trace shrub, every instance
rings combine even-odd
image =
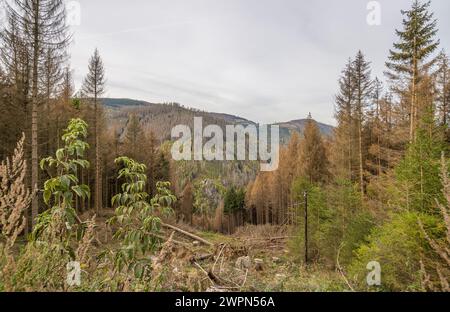
[[[144,279],[149,276],[151,265],[151,261],[146,255],[148,252],[153,251],[159,246],[160,240],[160,232],[161,216],[166,216],[172,213],[172,206],[176,201],[176,197],[170,192],[170,182],[158,182],[156,185],[156,195],[148,202],[149,196],[144,190],[147,179],[145,174],[146,166],[135,161],[127,157],[119,157],[115,162],[119,165],[123,166],[119,172],[118,179],[124,179],[125,181],[122,185],[122,193],[115,195],[112,200],[112,205],[116,208],[115,215],[108,223],[113,224],[118,223],[119,227],[115,233],[114,238],[120,241],[120,247],[114,254],[114,264],[116,274],[124,270],[133,272],[136,278],[140,279]]]
[[[25,137],[24,135],[17,145],[12,158],[7,158],[5,162],[0,163],[0,290],[9,290],[12,286],[12,282],[9,278],[16,269],[16,263],[11,250],[18,237],[25,228],[26,224],[25,213],[31,201],[31,193],[25,186],[24,182],[26,171],[26,162],[24,159],[23,145],[24,146]]]
[[[421,283],[421,270],[420,263],[421,257],[429,255],[430,251],[423,233],[418,225],[419,218],[432,237],[438,237],[443,235],[443,226],[439,219],[433,216],[411,212],[406,212],[400,214],[394,215],[392,219],[383,225],[374,229],[368,238],[368,243],[361,246],[356,250],[356,257],[349,267],[350,276],[360,289],[371,290],[366,283],[366,277],[368,273],[366,267],[369,262],[376,261],[380,263],[381,267],[381,285],[378,290],[391,291],[418,291],[423,290]]]
[[[49,157],[42,160],[41,165],[42,170],[56,172],[55,176],[44,183],[44,201],[51,208],[39,215],[29,241],[20,253],[16,260],[15,270],[7,277],[10,282],[10,289],[18,291],[40,291],[67,290],[66,279],[66,266],[68,262],[82,259],[76,259],[78,254],[85,254],[87,246],[79,253],[75,243],[77,238],[87,238],[83,234],[84,224],[78,226],[76,213],[73,207],[73,201],[76,196],[83,197],[89,196],[89,187],[78,184],[77,171],[79,167],[87,168],[89,164],[83,157],[88,145],[84,140],[87,136],[87,125],[82,119],[72,119],[69,124],[62,138],[66,146],[57,151],[55,157]]]
[[[32,238],[36,240],[43,236],[43,239],[49,241],[63,241],[72,232],[71,230],[76,222],[76,212],[73,206],[75,196],[83,198],[90,196],[90,191],[88,185],[79,185],[79,180],[77,176],[78,171],[78,167],[85,168],[89,168],[89,162],[83,158],[86,151],[90,146],[83,140],[87,138],[87,125],[82,119],[72,119],[69,124],[62,138],[65,144],[63,148],[57,150],[55,157],[49,157],[41,160],[40,166],[42,170],[56,169],[56,176],[44,182],[44,202],[51,208],[38,216],[34,230],[33,228]]]

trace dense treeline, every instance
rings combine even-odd
[[[92,188],[92,198],[78,199],[75,205],[77,211],[82,212],[95,208],[97,212],[101,209],[110,206],[112,196],[119,189],[113,160],[120,155],[128,155],[151,164],[147,169],[150,180],[148,190],[154,195],[156,179],[168,180],[168,157],[157,150],[159,145],[151,132],[141,136],[142,130],[137,129],[135,116],[128,114],[130,120],[125,131],[108,126],[105,111],[101,104],[101,97],[106,90],[106,72],[99,51],[95,51],[87,66],[87,73],[81,90],[75,90],[68,55],[71,38],[68,28],[65,24],[65,1],[52,1],[18,0],[10,4],[6,4],[6,27],[1,31],[0,94],[0,108],[2,112],[0,119],[0,159],[4,159],[13,152],[16,143],[25,132],[24,153],[29,164],[25,182],[29,189],[36,190],[28,220],[26,230],[31,231],[32,222],[43,209],[41,190],[44,182],[51,173],[38,171],[38,163],[40,159],[54,153],[61,147],[60,139],[69,119],[79,116],[91,125],[87,142],[95,148],[88,151],[88,159],[94,166],[78,171],[78,178]],[[148,144],[141,144],[145,140]],[[123,138],[123,132],[127,133]]]
[[[335,98],[335,114],[337,125],[333,137],[323,137],[311,115],[301,136],[293,132],[289,143],[281,148],[279,169],[273,172],[257,172],[257,162],[172,162],[167,134],[173,126],[180,123],[190,125],[194,116],[203,116],[202,112],[192,110],[178,114],[178,105],[133,108],[115,115],[126,124],[112,123],[101,101],[106,89],[107,67],[96,48],[87,65],[87,72],[81,90],[75,90],[68,55],[71,36],[65,22],[64,2],[60,0],[14,0],[13,5],[7,4],[7,23],[0,33],[0,161],[0,181],[1,277],[0,290],[67,289],[62,278],[66,263],[75,257],[90,268],[88,290],[157,289],[158,280],[163,274],[160,262],[153,268],[148,255],[160,247],[162,220],[168,216],[201,229],[228,233],[245,224],[290,226],[295,233],[290,248],[297,258],[339,271],[351,288],[365,289],[366,264],[377,260],[383,267],[383,290],[449,290],[450,267],[448,249],[450,243],[448,157],[450,142],[450,72],[448,55],[439,49],[437,26],[428,2],[414,1],[410,9],[402,12],[404,19],[386,64],[385,80],[372,76],[370,62],[361,50],[349,58],[338,80],[339,91]],[[83,222],[77,216],[89,211],[100,215],[106,208],[115,208],[115,214],[107,223],[116,227],[113,238],[116,248],[105,250],[95,261],[90,253],[95,236],[95,221]],[[29,240],[17,258],[12,251],[17,239],[25,233]],[[214,123],[225,127],[225,119],[205,116],[205,125]],[[165,112],[166,119],[155,118],[155,109]],[[309,205],[307,225],[304,219],[306,199]],[[305,256],[305,227],[308,235],[308,254]],[[43,274],[49,282],[42,282]]]
[[[365,265],[374,259],[382,264],[386,280],[384,284],[387,289],[421,289],[426,274],[428,288],[448,290],[447,280],[450,273],[447,260],[441,258],[437,265],[434,254],[430,252],[426,231],[432,231],[439,236],[443,220],[440,205],[447,205],[440,176],[440,166],[444,171],[449,162],[440,162],[441,156],[447,159],[450,145],[449,116],[448,101],[450,93],[448,58],[444,51],[438,53],[437,22],[429,10],[430,2],[414,1],[412,7],[404,13],[403,28],[397,31],[398,40],[390,51],[386,67],[386,83],[371,75],[371,64],[361,50],[348,60],[339,79],[339,92],[336,96],[335,113],[337,124],[333,141],[327,142],[321,138],[312,119],[301,140],[296,135],[282,151],[279,171],[272,173],[262,173],[248,186],[246,206],[252,221],[258,224],[268,223],[277,224],[291,223],[298,224],[299,238],[293,243],[300,259],[304,259],[304,213],[305,191],[309,198],[309,259],[332,266],[343,265],[363,285]],[[405,266],[403,255],[408,255],[409,260]],[[428,230],[418,226],[423,223]]]

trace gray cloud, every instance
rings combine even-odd
[[[89,57],[94,48],[98,47],[104,59],[108,80],[108,97],[128,97],[155,102],[174,101],[204,110],[232,113],[260,122],[282,121],[304,117],[310,112],[320,121],[333,123],[333,97],[337,90],[337,78],[348,57],[354,55],[358,49],[362,49],[373,63],[374,75],[382,76],[385,60],[395,38],[394,29],[401,26],[400,9],[409,8],[409,0],[382,1],[382,25],[369,27],[366,23],[366,6],[368,1],[362,0],[332,1],[268,0],[140,0],[119,1],[114,0],[81,0],[82,14],[82,25],[74,27],[74,43],[72,47],[72,64],[76,72],[76,82],[78,87],[86,70]],[[433,6],[439,24],[442,47],[450,49],[449,37],[450,22],[445,16],[450,10],[450,3],[446,0],[433,0]]]

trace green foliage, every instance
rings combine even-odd
[[[426,256],[430,251],[429,247],[419,226],[418,219],[422,221],[430,236],[435,237],[443,236],[444,230],[443,224],[436,217],[414,212],[406,212],[392,216],[392,220],[374,229],[368,238],[368,243],[363,245],[356,250],[356,257],[349,268],[350,277],[353,279],[360,289],[372,290],[366,285],[366,277],[369,271],[365,268],[370,261],[378,261],[381,266],[381,285],[379,290],[390,291],[422,291],[421,281],[420,264],[421,257]]]
[[[241,188],[239,189],[234,188],[236,187],[232,187],[228,189],[227,190],[224,196],[224,210],[225,214],[231,214],[236,212],[241,211],[245,208],[245,190]]]
[[[36,240],[44,233],[51,236],[55,239],[63,240],[74,224],[76,220],[76,213],[73,207],[74,198],[77,196],[83,199],[90,196],[90,191],[88,185],[80,185],[77,175],[78,171],[78,167],[85,168],[89,168],[89,162],[83,159],[85,153],[89,146],[84,140],[88,137],[87,125],[82,119],[72,119],[69,124],[62,137],[65,146],[56,151],[55,157],[48,157],[41,160],[40,165],[42,170],[46,169],[48,172],[53,169],[57,174],[45,182],[43,192],[44,202],[51,208],[38,216],[34,230],[31,237]],[[47,239],[51,238],[47,235]]]
[[[78,98],[74,98],[71,100],[71,104],[74,109],[79,110],[81,106],[81,100]]]
[[[215,209],[218,205],[225,192],[225,188],[219,179],[210,179],[206,178],[204,179],[196,179],[193,184],[194,188],[194,203],[193,205],[195,214],[196,213],[204,216],[213,214]]]
[[[157,162],[155,168],[156,173],[155,175],[155,179],[161,181],[165,181],[169,179],[170,177],[170,159],[168,155],[163,151],[159,151],[157,155]]]
[[[158,182],[156,185],[156,194],[149,202],[149,195],[144,191],[147,179],[145,174],[146,166],[135,161],[127,157],[120,157],[115,160],[116,164],[122,166],[119,172],[118,179],[122,179],[125,181],[122,185],[122,193],[115,195],[112,199],[112,205],[116,208],[115,215],[109,222],[112,224],[118,224],[119,227],[115,233],[114,238],[121,241],[121,246],[115,255],[114,263],[118,272],[125,268],[134,272],[136,278],[141,279],[147,277],[149,272],[151,263],[149,258],[145,256],[147,252],[155,250],[160,243],[159,234],[161,221],[160,216],[167,216],[172,213],[172,206],[176,201],[176,197],[170,192],[170,182]]]
[[[439,213],[434,200],[437,200],[443,204],[442,184],[439,176],[440,170],[440,159],[441,153],[444,149],[442,141],[423,129],[418,129],[416,141],[410,145],[404,158],[399,164],[395,171],[398,182],[398,193],[394,199],[398,201],[399,206],[410,211],[415,211],[435,214]]]
[[[54,244],[44,241],[29,242],[18,257],[16,266],[12,277],[15,291],[30,291],[67,290],[66,281],[67,272],[66,267],[67,263],[73,259],[73,254],[64,246],[60,244]]]
[[[308,246],[309,252],[308,257],[311,259],[319,260],[322,248],[321,243],[322,238],[319,236],[323,235],[323,228],[327,222],[330,222],[330,212],[329,212],[326,200],[326,194],[321,187],[315,185],[309,182],[309,179],[305,178],[299,178],[293,182],[292,192],[294,200],[300,204],[297,208],[297,221],[298,227],[296,228],[297,234],[295,238],[291,243],[291,249],[299,259],[304,260],[304,248],[305,214],[304,193],[308,192]]]
[[[341,264],[346,264],[350,262],[353,256],[353,250],[363,243],[374,224],[372,216],[363,207],[358,186],[346,180],[337,180],[334,185],[324,186],[312,184],[305,178],[300,178],[294,181],[292,191],[295,200],[300,203],[297,212],[298,235],[291,242],[291,249],[299,259],[304,260],[304,230],[305,226],[304,213],[304,192],[308,192],[308,240],[309,258],[333,267],[336,263],[336,258],[339,250]]]
[[[41,160],[41,169],[46,169],[49,173],[54,173],[54,177],[44,183],[44,201],[51,208],[38,216],[31,237],[31,241],[24,246],[14,263],[14,270],[9,273],[8,277],[14,290],[21,291],[28,291],[67,290],[66,277],[67,273],[66,266],[68,262],[75,259],[77,251],[74,241],[83,237],[84,224],[76,226],[76,213],[73,207],[74,197],[89,197],[89,188],[84,185],[80,185],[77,177],[78,167],[88,168],[90,163],[83,159],[85,151],[90,147],[84,140],[87,136],[87,125],[82,119],[72,119],[64,132],[63,139],[65,146],[57,151],[55,157],[49,157]]]
[[[340,249],[340,256],[339,260],[342,265],[350,262],[353,256],[353,250],[360,244],[364,242],[371,229],[374,225],[373,218],[366,208],[363,201],[357,184],[353,184],[347,180],[339,180],[327,188],[329,206],[333,208],[331,212],[333,222],[327,224],[324,237],[324,244],[329,245],[327,252],[329,257],[333,259],[335,265],[337,255]]]
[[[394,44],[394,49],[390,50],[389,61],[385,64],[389,70],[388,77],[392,79],[401,79],[403,75],[409,78],[412,76],[418,76],[417,68],[410,69],[413,67],[425,67],[429,66],[425,60],[437,49],[440,41],[435,39],[437,32],[437,22],[434,18],[433,13],[429,12],[430,1],[423,2],[415,0],[410,10],[401,11],[404,16],[402,30],[396,30],[399,41]]]

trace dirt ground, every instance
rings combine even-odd
[[[154,269],[160,284],[156,290],[165,291],[212,291],[216,292],[237,291],[345,291],[349,290],[339,274],[335,271],[314,265],[304,267],[296,255],[291,252],[289,246],[292,242],[291,230],[284,226],[248,226],[240,228],[234,235],[224,235],[216,233],[199,231],[189,226],[182,224],[172,224],[173,228],[164,228],[161,236],[164,242],[160,251],[151,257]],[[112,231],[105,224],[111,213],[107,212],[97,218],[97,244],[102,245],[111,243]],[[86,214],[82,219],[91,217]]]

